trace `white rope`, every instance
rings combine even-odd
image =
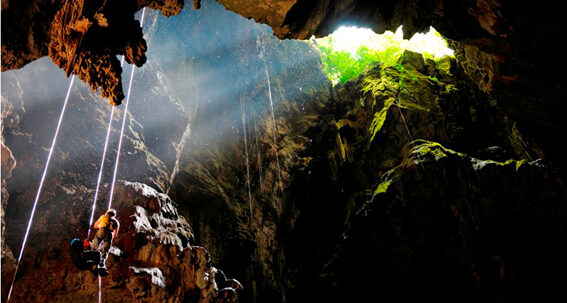
[[[397,107],[403,122],[406,130],[411,141],[412,142],[414,142],[413,136],[412,136],[408,126],[406,122],[406,120],[400,108],[401,106],[398,99],[397,106],[395,107]],[[423,162],[418,152],[417,156],[419,161],[420,166],[425,170],[425,168],[422,162]]]
[[[110,194],[109,199],[108,209],[112,208],[111,207],[114,188],[118,167],[121,148],[123,135],[128,111],[128,106],[131,93],[131,89],[133,81],[134,76],[135,66],[133,65],[129,81],[129,85],[127,93],[126,100],[124,106],[124,110],[118,147],[116,155],[115,165],[113,175]],[[98,280],[99,280],[98,302],[102,303],[101,278],[99,274]],[[145,14],[145,6],[142,11],[142,15],[140,21],[140,25],[143,29],[143,25]],[[121,59],[124,60],[124,57]]]
[[[118,147],[116,155],[115,165],[114,169],[110,195],[109,196],[109,202],[107,210],[111,208],[112,199],[114,190],[114,186],[116,178],[121,148],[123,135],[125,126],[125,123],[128,111],[128,106],[130,97],[134,74],[135,67],[132,65],[131,77],[130,75],[129,84],[126,100],[124,106],[124,110]],[[99,274],[98,281],[99,290],[98,293],[98,302],[102,303],[101,278]],[[145,14],[145,6],[142,11],[142,14],[140,22],[140,25],[143,29],[143,25]],[[121,65],[125,61],[123,56]],[[90,230],[90,224],[89,226],[89,232]],[[94,214],[94,208],[93,211]],[[91,219],[92,222],[92,216]]]
[[[118,147],[116,155],[115,165],[113,175],[111,186],[111,189],[109,197],[108,209],[111,208],[114,190],[117,172],[118,170],[120,154],[122,143],[123,135],[125,127],[128,112],[128,108],[131,91],[134,75],[135,68],[136,67],[132,66],[131,77],[130,75],[129,84],[126,100],[124,106],[124,110]],[[142,14],[140,22],[141,26],[143,26],[144,19],[145,15],[145,6],[142,11]]]
[[[108,124],[106,137],[104,147],[100,168],[98,176],[97,181],[95,192],[93,200],[92,209],[88,226],[87,241],[90,237],[91,229],[93,222],[99,190],[102,177],[104,165],[104,163],[106,156],[111,129],[112,125],[113,117],[115,109],[115,106],[112,106],[111,112]],[[122,56],[121,63],[121,67],[123,67],[124,63],[125,56]]]
[[[115,108],[113,105],[112,108],[109,120],[107,131],[101,163],[99,172],[94,196],[93,200],[92,209],[89,222],[88,229],[87,239],[89,239],[92,225],[94,217],[96,207],[96,203],[98,196],[99,189],[103,171],[104,165],[104,161],[106,156],[109,138],[110,136],[111,129],[113,117],[114,112]]]
[[[10,287],[7,299],[8,300],[10,299],[16,277],[23,254],[29,233],[32,225],[33,219],[38,202],[46,175],[56,142],[65,111],[69,98],[72,87],[75,78],[75,74],[71,78],[68,90],[65,99],[64,104],[61,111],[56,129],[49,152],[39,186],[34,202],[30,216],[21,248],[13,278]]]
[[[101,278],[99,274],[98,281],[98,303],[102,303],[102,293],[101,288],[102,290],[101,285]]]

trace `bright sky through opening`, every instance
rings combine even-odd
[[[363,46],[373,50],[382,50],[390,45],[394,41],[399,47],[423,54],[427,54],[437,58],[445,56],[453,56],[453,50],[447,47],[447,43],[432,26],[428,32],[423,34],[419,33],[415,34],[410,40],[403,40],[402,25],[397,29],[395,33],[388,31],[381,35],[376,34],[370,29],[351,26],[343,26],[330,35],[332,39],[333,49],[339,51],[345,51],[350,53],[352,57],[355,57],[357,50]]]

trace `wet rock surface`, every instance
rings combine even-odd
[[[9,192],[7,186],[7,180],[11,178],[13,170],[16,166],[17,162],[10,148],[4,144],[5,139],[5,129],[8,133],[12,129],[17,129],[19,122],[20,116],[24,111],[22,105],[17,103],[18,98],[13,97],[22,93],[21,89],[16,81],[12,82],[2,82],[3,86],[9,83],[16,85],[10,87],[10,91],[15,95],[2,94],[1,107],[2,113],[1,115],[2,119],[1,132],[2,136],[1,145],[1,206],[0,204],[2,242],[1,253],[2,271],[13,272],[15,261],[13,254],[10,248],[6,243],[5,229],[6,225],[5,220],[6,211],[9,198]],[[13,102],[8,101],[9,98]],[[5,75],[9,78],[11,76]]]
[[[200,70],[222,70],[215,76],[215,83],[222,83],[223,90],[231,92],[227,98],[216,89],[210,90],[207,83],[198,78],[188,82],[200,84],[192,91],[199,101],[195,108],[195,115],[192,121],[191,137],[182,150],[178,172],[168,193],[178,201],[187,201],[179,206],[181,212],[186,210],[195,232],[196,241],[210,250],[212,260],[228,273],[238,272],[245,288],[239,296],[242,301],[281,301],[282,295],[279,272],[285,267],[278,250],[279,221],[286,216],[283,212],[287,203],[286,192],[296,166],[304,165],[307,160],[298,156],[309,139],[304,133],[315,120],[321,104],[319,98],[330,97],[330,82],[322,72],[318,52],[313,46],[301,41],[283,42],[267,34],[265,27],[250,24],[233,15],[224,19],[231,33],[215,34],[214,38],[203,39],[206,29],[216,22],[215,14],[223,8],[204,3],[200,11],[210,13],[193,18],[196,29],[187,39],[205,41],[188,49],[186,59],[172,66],[173,70],[187,70],[190,77]],[[237,48],[222,38],[224,34],[242,39]],[[215,52],[209,56],[199,56],[205,51],[212,48],[227,50]],[[272,120],[271,102],[275,110]]]

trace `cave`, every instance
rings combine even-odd
[[[287,1],[183,0],[2,0],[1,67],[2,148],[1,159],[1,297],[3,302],[409,302],[420,300],[443,302],[544,302],[565,300],[567,261],[567,191],[564,156],[567,68],[560,36],[566,25],[557,3],[549,1],[529,2],[505,0],[291,0]],[[77,265],[71,240],[91,241],[82,251],[105,257],[106,276],[97,263],[86,269]],[[110,248],[96,247],[92,242],[105,227],[115,235]],[[120,227],[98,225],[112,208]],[[430,39],[438,42],[434,48],[420,48]],[[354,40],[360,36],[368,39],[360,44]]]

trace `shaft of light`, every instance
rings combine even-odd
[[[127,118],[129,101],[130,98],[132,85],[134,76],[135,67],[136,66],[132,65],[132,69],[129,81],[129,84],[126,99],[124,106],[123,116],[120,134],[115,163],[109,198],[108,208],[107,209],[111,208],[116,179],[119,163],[123,135]],[[140,23],[143,28],[143,23],[145,15],[145,6],[142,11]]]
[[[40,182],[36,196],[34,202],[28,223],[18,259],[15,271],[14,276],[11,283],[10,288],[7,299],[8,300],[10,299],[13,287],[20,263],[25,247],[30,230],[32,225],[33,219],[35,212],[39,199],[45,178],[46,177],[49,165],[53,152],[63,118],[69,98],[72,87],[75,78],[75,74],[71,78],[69,86],[64,102],[59,118],[54,136],[52,142],[48,155],[42,176]]]

